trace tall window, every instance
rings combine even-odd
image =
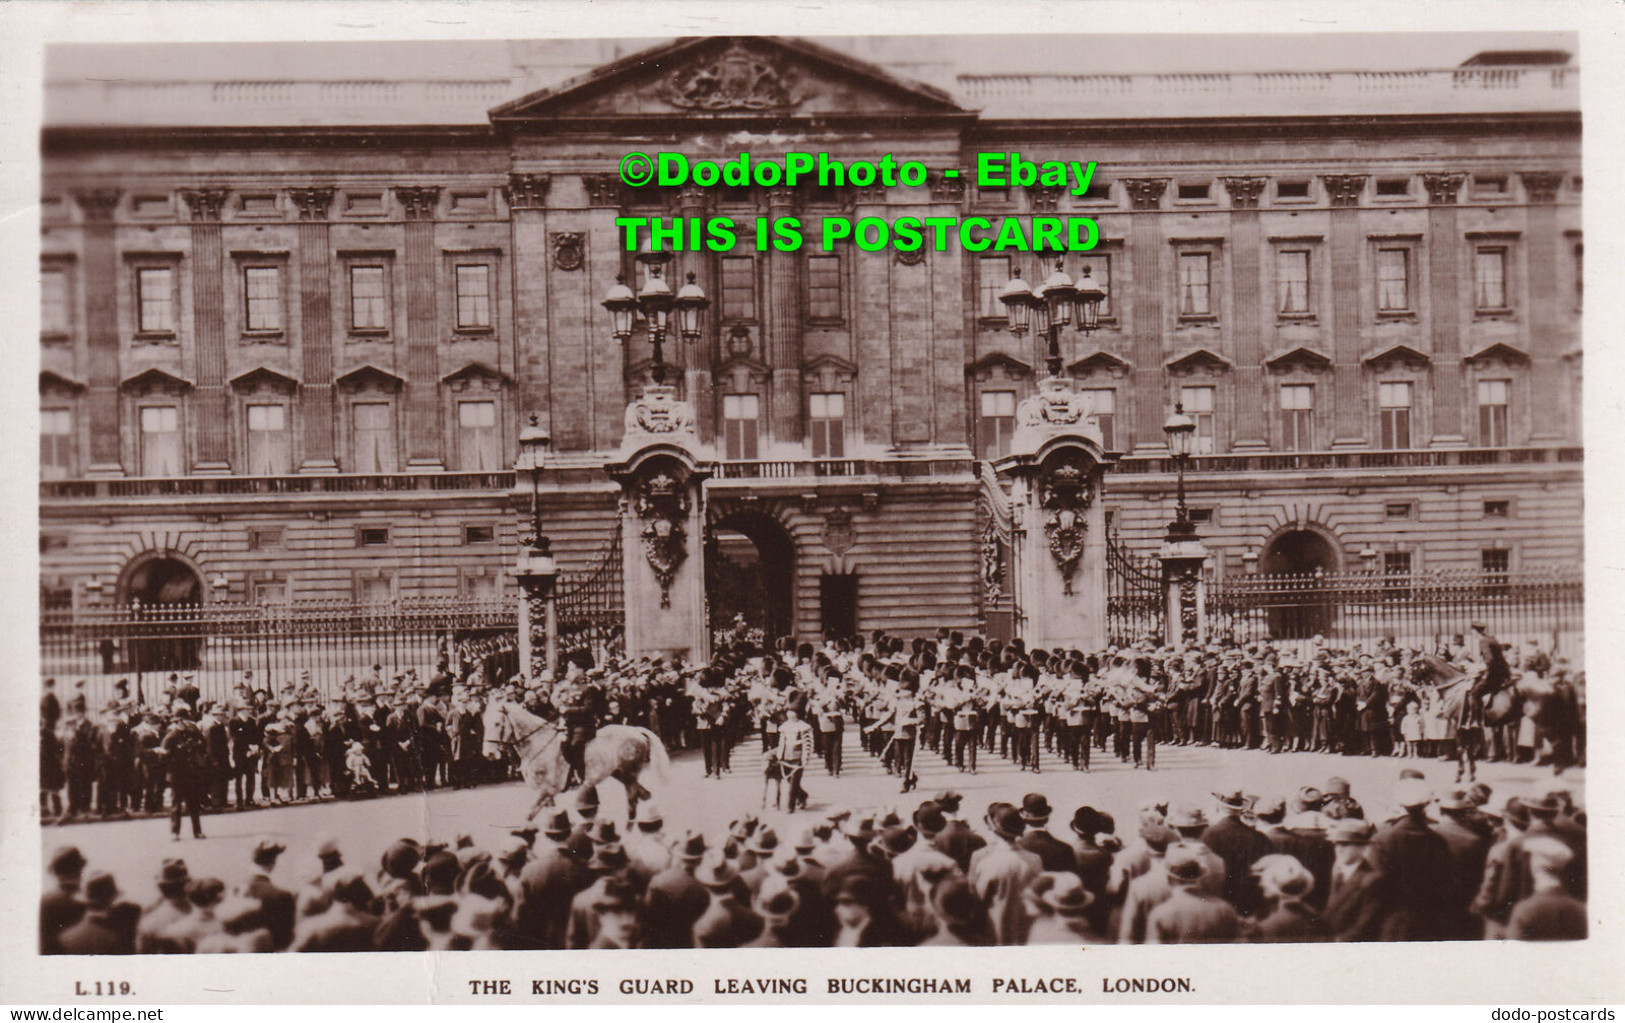
[[[395,431],[391,405],[386,402],[361,402],[352,405],[352,415],[354,458],[354,471],[360,473],[395,472]]]
[[[351,329],[365,331],[378,331],[387,330],[389,326],[389,312],[387,306],[385,271],[384,266],[351,266],[350,271],[351,297]]]
[[[357,578],[356,585],[357,598],[360,603],[377,605],[390,603],[393,598],[392,579],[387,576],[362,576]]]
[[[490,267],[484,264],[463,264],[455,267],[457,324],[458,329],[481,329],[492,327]]]
[[[182,447],[179,422],[179,409],[175,406],[149,406],[140,409],[141,471],[144,476],[178,476],[182,474]]]
[[[496,423],[496,402],[487,400],[458,402],[458,454],[462,471],[493,471],[498,469],[498,445]]]
[[[999,390],[995,391],[983,391],[981,395],[981,443],[983,458],[993,460],[1008,454],[1015,425],[1016,396],[1014,391]]]
[[[174,272],[172,268],[142,268],[137,273],[138,330],[143,333],[171,333],[175,332]]]
[[[72,410],[67,408],[47,408],[41,412],[41,453],[40,462],[42,479],[63,479],[75,476],[75,459],[74,430]]]
[[[1509,423],[1510,381],[1503,379],[1479,380],[1477,387],[1479,422],[1479,444],[1485,447],[1505,447],[1509,442]]]
[[[844,431],[845,409],[844,394],[839,392],[809,394],[809,420],[812,454],[814,458],[844,458]]]
[[[1101,433],[1103,448],[1108,451],[1117,450],[1115,436],[1116,390],[1109,389],[1086,389],[1081,391],[1086,414],[1093,414]]]
[[[807,263],[807,315],[810,320],[840,320],[842,316],[839,257],[831,255],[808,256]]]
[[[1192,446],[1192,454],[1213,454],[1216,450],[1215,388],[1211,386],[1182,387],[1180,400],[1185,413],[1197,424]]]
[[[756,460],[758,456],[758,438],[760,403],[756,394],[724,394],[723,418],[724,422],[724,454],[728,460]]]
[[[1479,310],[1503,310],[1509,308],[1506,276],[1507,268],[1507,251],[1505,247],[1493,246],[1478,247],[1475,256],[1475,308]]]
[[[1314,448],[1313,415],[1314,411],[1314,389],[1312,385],[1281,385],[1280,392],[1283,449],[1289,451],[1308,451]]]
[[[247,450],[248,460],[247,473],[255,475],[281,475],[291,472],[290,433],[288,429],[286,406],[279,404],[252,404],[247,407]]]
[[[245,329],[249,331],[279,331],[283,329],[283,312],[281,267],[273,266],[249,266],[244,268]]]
[[[1278,311],[1283,314],[1306,314],[1310,312],[1310,252],[1306,250],[1288,250],[1277,253],[1278,289]]]
[[[1411,447],[1412,403],[1412,384],[1408,382],[1379,382],[1379,423],[1381,447],[1385,449],[1406,449]]]
[[[756,319],[755,286],[755,259],[749,256],[728,256],[721,259],[722,302],[721,309],[722,317],[727,320]]]
[[[1404,312],[1410,310],[1409,265],[1409,250],[1404,248],[1384,248],[1377,251],[1377,311],[1382,312]]]
[[[60,269],[48,269],[41,272],[41,334],[55,336],[70,334],[72,322],[67,272]]]
[[[1210,256],[1205,253],[1182,253],[1179,258],[1180,316],[1210,315],[1212,311],[1210,291]]]
[[[1485,549],[1481,551],[1481,567],[1482,579],[1486,592],[1492,595],[1503,594],[1507,592],[1510,570],[1510,549]]]
[[[1000,293],[1010,278],[1010,259],[1005,256],[983,256],[979,261],[978,285],[979,291],[978,316],[985,318],[1005,317],[1008,312],[998,298]]]

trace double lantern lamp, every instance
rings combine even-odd
[[[631,338],[635,318],[645,321],[653,348],[651,376],[656,385],[665,385],[666,372],[663,348],[675,310],[679,335],[685,342],[696,343],[701,337],[701,314],[711,303],[691,271],[687,276],[687,282],[674,294],[663,275],[664,268],[673,256],[670,252],[639,253],[637,260],[647,268],[647,279],[642,290],[635,294],[626,284],[624,274],[619,275],[601,304],[611,313],[613,334],[618,342],[623,344]]]
[[[1045,340],[1048,345],[1047,363],[1050,376],[1059,378],[1063,369],[1059,340],[1060,330],[1070,323],[1087,336],[1099,327],[1099,307],[1107,294],[1092,278],[1090,266],[1085,265],[1076,283],[1064,272],[1062,257],[1056,257],[1054,271],[1037,287],[1030,286],[1012,266],[1013,275],[999,294],[999,300],[1006,306],[1009,332],[1019,339],[1031,331],[1035,337]]]

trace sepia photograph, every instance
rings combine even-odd
[[[1599,918],[1588,910],[1580,36],[1568,31],[1090,34],[772,34],[286,42],[52,42],[44,47],[38,231],[38,678],[38,833],[39,955],[1584,941]]]

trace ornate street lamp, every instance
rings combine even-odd
[[[1186,466],[1189,460],[1196,427],[1195,421],[1184,413],[1182,403],[1176,403],[1174,411],[1167,419],[1163,427],[1170,453],[1175,464],[1177,476],[1177,494],[1176,517],[1169,527],[1168,540],[1174,542],[1197,539],[1195,525],[1190,520],[1186,502],[1185,479]]]
[[[519,620],[520,670],[533,681],[545,671],[550,677],[556,668],[557,653],[555,592],[558,570],[551,552],[550,539],[543,533],[539,495],[539,482],[550,440],[548,430],[541,426],[537,414],[532,413],[529,424],[521,429],[518,439],[524,463],[528,463],[532,478],[531,533],[519,550],[514,572],[521,594]],[[538,664],[536,636],[538,625],[546,634],[541,644],[544,659]]]
[[[619,275],[601,303],[611,314],[613,333],[618,342],[624,343],[631,338],[634,317],[646,321],[653,350],[651,377],[656,386],[665,384],[666,374],[663,346],[671,325],[671,313],[676,309],[679,333],[682,339],[691,343],[699,341],[701,314],[709,305],[709,300],[691,272],[681,290],[674,294],[663,276],[664,267],[673,256],[670,252],[639,253],[637,260],[646,267],[648,276],[643,289],[634,295],[625,282],[624,275]]]
[[[998,296],[1006,308],[1008,328],[1011,334],[1019,339],[1031,330],[1035,338],[1047,344],[1047,367],[1050,377],[1059,378],[1064,370],[1059,341],[1062,329],[1070,323],[1086,335],[1098,328],[1099,305],[1106,295],[1094,282],[1087,266],[1076,284],[1063,270],[1063,257],[1056,257],[1054,269],[1038,287],[1030,287],[1013,267],[1012,277]]]

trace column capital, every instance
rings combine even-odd
[[[940,171],[931,171],[928,180],[931,196],[934,201],[945,202],[961,202],[965,194],[965,183],[962,177],[947,177]]]
[[[1357,206],[1368,175],[1323,175],[1322,179],[1327,189],[1331,205],[1335,207],[1350,207]]]
[[[1138,211],[1158,210],[1170,179],[1156,178],[1154,179],[1122,179],[1122,183],[1130,197],[1133,208]]]
[[[1530,202],[1543,204],[1555,202],[1566,175],[1562,172],[1540,171],[1542,172],[1520,172],[1519,176],[1522,181]]]
[[[793,187],[783,186],[775,186],[767,190],[769,208],[781,208],[795,209],[799,206],[797,190]]]
[[[583,174],[582,180],[587,196],[589,206],[598,207],[618,207],[622,205],[623,185],[617,174]]]
[[[335,189],[328,187],[289,188],[289,196],[297,206],[299,221],[323,221],[328,219],[332,202],[335,194]]]
[[[1268,182],[1268,178],[1243,176],[1244,177],[1224,177],[1222,180],[1230,197],[1232,208],[1253,210],[1258,208],[1259,200]]]
[[[433,220],[441,190],[438,186],[412,186],[410,187],[395,187],[394,193],[403,206],[407,221],[418,221]]]
[[[122,194],[118,189],[93,189],[74,192],[74,196],[88,221],[99,222],[111,222]]]
[[[551,175],[547,173],[510,173],[508,184],[503,187],[504,196],[510,208],[514,210],[532,210],[545,208],[547,198],[551,182]]]
[[[1429,196],[1429,205],[1455,205],[1462,185],[1465,180],[1465,174],[1457,172],[1441,172],[1437,173],[1423,173],[1422,179]]]
[[[191,219],[195,222],[219,222],[230,191],[224,188],[182,189],[181,196],[190,211]]]

